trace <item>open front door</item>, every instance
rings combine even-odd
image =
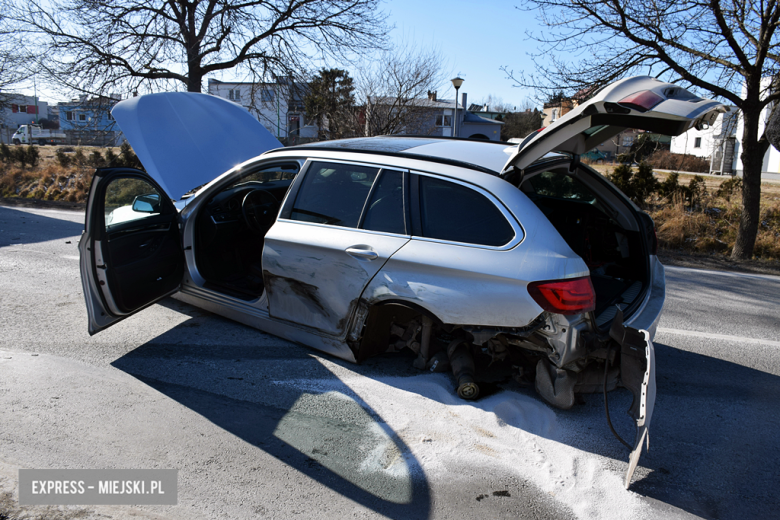
[[[93,334],[178,290],[184,271],[184,257],[182,253],[177,211],[164,191],[144,172],[131,169],[102,169],[97,171],[93,180],[88,200],[84,232],[79,243],[81,279],[89,317],[89,333]]]

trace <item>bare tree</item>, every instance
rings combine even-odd
[[[204,75],[235,69],[258,79],[303,72],[313,56],[345,57],[349,55],[384,47],[388,30],[377,0],[19,0],[13,16],[29,34],[37,36],[46,47],[44,66],[56,81],[78,91],[96,94],[115,91],[120,88],[135,89],[144,84],[150,89],[182,85],[190,92],[201,92]]]
[[[365,103],[365,110],[361,114],[361,125],[367,136],[404,133],[409,134],[416,134],[430,131],[433,125],[431,108],[437,103],[432,99],[440,86],[446,82],[443,70],[444,61],[437,49],[414,48],[410,45],[401,45],[392,51],[387,51],[364,66],[359,67],[356,76],[358,103]]]
[[[5,108],[15,101],[16,95],[16,90],[31,74],[29,49],[14,29],[13,24],[6,16],[7,8],[7,0],[0,0],[0,109]]]
[[[508,113],[516,111],[516,107],[508,103],[505,103],[502,97],[493,94],[489,94],[488,96],[482,98],[478,103],[480,105],[487,106],[487,110],[491,112],[499,112]],[[467,109],[470,107],[464,107]]]
[[[777,76],[780,52],[777,29],[780,18],[780,6],[777,0],[653,0],[522,0],[524,10],[534,11],[547,30],[542,35],[530,36],[541,44],[534,59],[538,71],[530,76],[504,69],[518,85],[554,92],[562,87],[571,92],[594,92],[598,87],[633,74],[653,74],[663,79],[699,89],[736,106],[741,112],[744,122],[741,156],[743,167],[743,209],[732,258],[741,259],[752,257],[759,221],[760,185],[762,160],[770,142],[760,131],[761,110],[780,99],[780,91],[764,78]]]

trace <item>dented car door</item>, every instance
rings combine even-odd
[[[405,172],[358,164],[334,162],[311,162],[294,183],[278,221],[266,236],[263,254],[263,277],[268,296],[269,313],[272,317],[289,321],[335,336],[343,335],[350,317],[364,288],[390,257],[410,239],[407,232],[405,185],[407,181]]]

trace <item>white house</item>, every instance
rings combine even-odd
[[[248,109],[269,131],[286,144],[294,144],[303,141],[316,139],[318,132],[316,124],[307,122],[303,100],[307,85],[296,83],[287,78],[278,78],[275,83],[224,82],[211,78],[208,81],[208,93],[237,103]]]
[[[770,144],[764,156],[762,164],[762,173],[780,173],[780,152]],[[741,176],[744,168],[740,156],[741,148],[741,142],[744,126],[743,118],[740,118],[737,127],[737,141],[735,167],[737,174]],[[759,124],[759,129],[758,136],[763,135],[764,130],[772,109],[774,105],[768,105],[762,111]],[[771,82],[772,78],[762,78],[761,85],[763,91],[768,91],[771,86]],[[743,85],[742,96],[746,95],[745,88]]]
[[[684,154],[710,158],[710,173],[733,174],[735,157],[737,128],[739,119],[736,107],[729,107],[729,112],[720,114],[712,126],[700,130],[693,128],[678,136],[672,137],[670,147],[671,153]]]

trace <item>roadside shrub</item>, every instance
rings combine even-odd
[[[25,149],[21,146],[17,146],[12,149],[12,160],[19,163],[19,165],[23,168],[27,166],[28,157]]]
[[[144,170],[143,166],[127,141],[124,141],[120,148],[119,158],[117,162],[117,166],[122,167],[133,168],[141,170]]]
[[[630,190],[631,178],[633,174],[631,166],[626,163],[621,163],[614,169],[612,173],[607,175],[607,176],[611,182],[627,195]]]
[[[648,199],[652,195],[657,192],[659,185],[659,181],[655,178],[652,167],[646,161],[642,161],[639,165],[638,170],[633,176],[631,180],[631,188],[633,193],[633,197],[636,203],[641,207],[645,207]]]
[[[106,167],[113,167],[117,166],[117,161],[118,157],[111,148],[107,148],[104,154],[104,161]]]
[[[685,154],[674,154],[667,150],[656,150],[645,160],[655,169],[660,169],[704,173],[708,173],[710,165],[709,159]]]
[[[72,159],[73,162],[77,167],[82,168],[86,165],[87,161],[82,148],[80,147],[75,149]]]
[[[723,182],[718,189],[715,196],[723,198],[730,203],[731,196],[736,192],[741,193],[742,189],[742,182],[741,178],[735,176]]]
[[[90,155],[87,161],[87,164],[95,168],[103,168],[105,165],[105,161],[103,157],[98,150],[94,150]]]
[[[38,148],[29,144],[24,151],[27,159],[26,161],[29,166],[33,168],[37,167],[40,161],[40,156]]]
[[[8,163],[12,161],[12,152],[10,148],[4,143],[0,143],[0,158],[4,163]]]
[[[57,162],[64,168],[68,168],[72,162],[71,157],[64,152],[62,148],[56,150],[55,154]]]
[[[679,182],[679,173],[673,172],[668,175],[664,181],[660,183],[658,190],[660,195],[671,201],[675,196],[680,195],[684,201],[688,197],[687,188],[680,185]]]
[[[630,165],[626,163],[619,164],[608,177],[623,193],[641,207],[645,207],[650,196],[654,194],[659,188],[659,184],[654,175],[652,168],[646,161],[642,161],[639,166],[638,170],[635,174]]]
[[[707,196],[707,190],[703,176],[696,175],[690,182],[688,188],[688,194],[690,206],[693,207],[701,206],[704,198]]]

